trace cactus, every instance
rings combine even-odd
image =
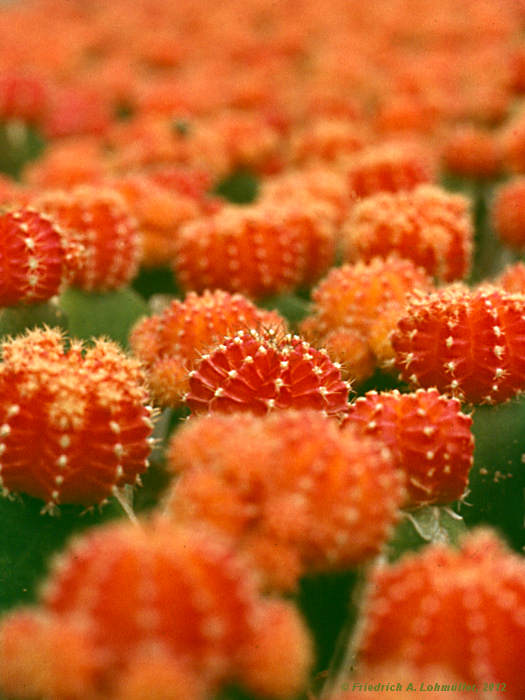
[[[352,426],[340,429],[334,420],[312,410],[276,412],[264,417],[244,415],[209,415],[191,421],[174,435],[169,447],[168,462],[170,469],[181,474],[168,500],[167,510],[176,520],[206,521],[233,535],[245,551],[257,561],[270,585],[277,588],[294,588],[301,573],[342,570],[365,561],[378,552],[399,516],[399,507],[404,497],[404,477],[393,464],[390,453],[380,445],[358,435]]]
[[[286,698],[303,687],[311,658],[310,639],[302,621],[291,603],[262,597],[252,570],[234,551],[229,540],[201,527],[192,530],[160,521],[141,531],[131,524],[106,526],[72,542],[66,552],[56,561],[45,584],[40,608],[22,610],[7,618],[0,627],[0,647],[3,661],[0,673],[0,688],[20,696],[29,685],[37,694],[65,700],[73,688],[77,700],[86,699],[104,690],[107,698],[120,698],[125,687],[143,684],[151,665],[160,662],[165,670],[148,691],[155,694],[157,681],[161,690],[166,678],[176,679],[175,697],[202,700],[227,680],[237,678],[256,691],[277,698]],[[58,682],[54,673],[42,673],[38,660],[28,657],[36,645],[45,669],[64,667],[65,672]],[[283,664],[280,655],[286,651],[287,661]],[[84,677],[77,670],[83,665]]]
[[[394,454],[397,466],[405,472],[407,479],[408,500],[406,505],[413,506],[437,503],[448,504],[460,499],[466,491],[469,472],[473,462],[474,441],[471,431],[472,418],[461,411],[461,403],[456,399],[448,399],[434,389],[425,390],[420,389],[414,393],[400,394],[397,390],[379,393],[371,391],[356,399],[344,421],[357,428],[361,434],[381,440]]]
[[[147,365],[149,372],[149,382],[153,396],[160,405],[177,406],[182,402],[182,398],[189,388],[188,374],[210,346],[220,343],[223,337],[237,330],[270,327],[285,329],[285,322],[277,313],[262,311],[240,294],[232,295],[220,289],[213,292],[206,291],[200,296],[192,292],[188,293],[184,301],[173,300],[161,313],[139,321],[131,331],[130,342],[133,352]]]
[[[0,452],[1,458],[0,479],[4,494],[21,492],[43,500],[49,510],[61,503],[75,503],[89,506],[103,501],[123,485],[133,483],[147,467],[150,448],[148,441],[152,426],[143,379],[138,363],[126,358],[113,344],[100,340],[83,356],[81,344],[73,342],[66,352],[60,331],[47,329],[29,332],[3,344],[2,349],[3,362],[0,366],[1,404]]]
[[[396,354],[395,362],[405,380],[416,386],[437,387],[441,392],[459,397],[466,402],[474,404],[502,402],[515,396],[525,388],[525,347],[523,347],[525,326],[525,298],[519,295],[512,295],[491,287],[485,287],[471,291],[465,288],[458,287],[439,291],[432,295],[412,300],[406,312],[392,335],[392,345]]]
[[[292,408],[313,408],[324,411],[327,415],[343,415],[348,409],[347,400],[349,385],[341,379],[340,368],[329,360],[326,351],[318,351],[296,335],[281,335],[273,329],[259,332],[253,329],[248,332],[240,331],[206,353],[189,375],[190,388],[184,400],[194,413],[247,411],[257,414],[264,414],[273,409]]]
[[[465,278],[469,273],[472,250],[473,229],[469,211],[469,200],[461,195],[452,194],[438,187],[429,185],[420,185],[412,190],[393,193],[382,192],[358,202],[351,212],[342,229],[346,260],[354,261],[358,260],[371,261],[375,256],[386,257],[392,253],[412,261],[440,280],[448,282]]]

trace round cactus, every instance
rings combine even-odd
[[[346,215],[352,203],[352,198],[348,191],[344,177],[340,172],[325,166],[316,165],[303,168],[299,170],[287,171],[277,176],[267,178],[261,184],[261,189],[259,201],[263,203],[270,202],[280,206],[284,203],[291,203],[297,205],[304,201],[309,205],[312,201],[319,202],[325,205],[324,213],[338,228]]]
[[[299,411],[281,411],[265,416],[234,415],[230,416],[208,415],[191,421],[174,435],[170,444],[168,462],[171,470],[182,473],[173,490],[166,507],[175,519],[208,522],[234,536],[245,551],[255,559],[272,587],[292,588],[304,572],[343,569],[360,563],[378,552],[397,517],[404,494],[404,477],[394,466],[390,454],[380,443],[358,435],[352,426],[340,429],[336,422],[316,411]]]
[[[502,169],[503,163],[503,154],[500,142],[495,132],[471,125],[464,125],[453,130],[447,139],[443,151],[443,158],[446,168],[453,173],[465,177],[490,178],[498,175]]]
[[[522,698],[525,690],[522,662],[522,653],[525,642],[525,565],[522,559],[508,551],[493,533],[479,530],[465,537],[459,552],[441,544],[429,546],[420,554],[407,555],[395,565],[377,568],[371,577],[358,644],[361,659],[365,665],[380,663],[409,663],[419,668],[434,664],[450,669],[451,674],[469,683],[498,682],[504,679],[506,695],[514,700]]]
[[[200,361],[190,373],[190,388],[184,400],[194,413],[217,412],[237,412],[246,411],[258,414],[264,414],[273,409],[294,408],[314,408],[331,415],[342,415],[348,410],[347,400],[349,385],[341,379],[340,367],[330,361],[325,350],[318,351],[297,335],[280,336],[273,328],[259,332],[253,329],[248,332],[240,331],[232,337],[228,337],[202,357]]]
[[[61,503],[93,504],[102,502],[120,486],[135,483],[138,475],[147,469],[152,427],[142,371],[136,361],[129,359],[112,343],[99,340],[83,354],[82,345],[73,341],[68,351],[64,350],[64,340],[58,330],[31,331],[3,344],[0,368],[0,483],[5,492],[25,493],[45,501],[50,508]]]
[[[59,292],[64,278],[66,265],[72,261],[73,247],[67,248],[60,227],[47,216],[29,208],[25,208],[0,213],[0,266],[2,271],[0,277],[0,305],[5,307],[20,304],[34,304],[48,300]]]
[[[346,248],[345,257],[349,260],[361,259],[368,261],[377,256],[386,257],[392,253],[411,260],[425,269],[427,273],[445,281],[465,278],[469,270],[472,250],[473,229],[469,214],[469,202],[465,197],[449,193],[435,186],[422,185],[408,192],[382,192],[358,202],[353,209],[344,227],[343,236]]]
[[[130,215],[123,199],[119,194],[109,189],[81,186],[66,192],[48,192],[34,199],[32,204],[38,209],[45,212],[60,225],[67,235],[80,242],[84,247],[85,252],[71,279],[71,285],[90,291],[104,291],[118,288],[128,283],[135,275],[138,269],[141,242],[137,224]]]
[[[420,390],[414,393],[402,395],[397,391],[379,393],[372,391],[357,399],[350,407],[347,422],[364,434],[381,440],[392,452],[400,469],[407,474],[408,505],[413,506],[432,503],[450,503],[462,497],[467,486],[469,469],[472,465],[474,441],[470,429],[472,418],[461,412],[461,403],[456,399],[447,399],[434,389]]]
[[[414,385],[426,388],[437,387],[440,392],[456,396],[468,403],[498,403],[517,395],[525,388],[525,296],[513,295],[489,286],[471,290],[459,286],[442,290],[428,296],[412,300],[391,338],[396,357],[395,362],[403,379]]]
[[[10,697],[24,700],[42,697],[52,697],[58,700],[81,700],[92,689],[97,670],[96,657],[92,645],[82,632],[82,627],[72,621],[60,620],[49,616],[40,611],[25,610],[16,612],[2,619],[0,626],[0,653],[2,660],[0,667],[0,691]]]
[[[313,314],[302,322],[299,329],[312,344],[325,347],[333,359],[342,363],[345,374],[359,379],[369,377],[377,361],[382,364],[394,356],[388,341],[388,335],[403,312],[410,294],[417,292],[428,292],[432,287],[430,280],[421,268],[417,268],[411,261],[390,256],[386,259],[376,258],[368,263],[359,262],[332,269],[313,291]],[[359,345],[364,345],[369,352],[365,353]],[[378,353],[372,351],[371,341]]]
[[[36,696],[49,696],[52,689],[59,700],[68,700],[69,684],[56,682],[26,656],[40,638],[39,657],[50,657],[54,669],[71,661],[71,668],[84,668],[85,688],[73,687],[75,700],[86,700],[103,695],[111,700],[121,699],[126,688],[136,693],[148,678],[152,683],[149,697],[162,697],[168,681],[177,683],[169,697],[179,700],[203,700],[216,692],[222,683],[237,680],[254,692],[277,698],[287,698],[303,688],[311,660],[311,645],[306,628],[292,604],[261,596],[257,576],[248,563],[235,552],[229,540],[200,526],[189,529],[159,521],[140,530],[130,524],[105,526],[78,539],[57,559],[44,586],[41,608],[17,611],[0,626],[0,648],[3,652],[0,689],[22,698],[26,688],[36,689]],[[163,670],[156,678],[151,671],[162,664]],[[63,627],[65,634],[61,644],[57,632]]]
[[[179,232],[175,245],[174,269],[178,280],[185,289],[199,291],[209,288],[219,288],[234,292],[240,292],[252,298],[258,298],[287,291],[297,286],[302,281],[306,264],[307,248],[300,229],[287,224],[286,218],[277,207],[268,205],[237,208],[232,206],[226,207],[215,216],[186,224]]]
[[[207,290],[200,296],[190,291],[183,302],[175,300],[160,314],[139,321],[131,332],[130,345],[135,354],[145,363],[149,371],[149,383],[155,400],[162,405],[178,405],[189,388],[188,373],[206,350],[233,332],[253,328],[285,328],[285,322],[277,313],[261,310],[240,294],[232,295],[221,290],[211,292]]]
[[[400,190],[411,190],[419,184],[433,182],[435,175],[435,169],[431,157],[425,148],[410,142],[391,142],[365,148],[346,162],[343,169],[346,173],[349,190],[357,197],[366,197],[379,192],[396,192]]]

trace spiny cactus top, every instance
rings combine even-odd
[[[292,408],[314,408],[331,415],[343,415],[348,409],[347,400],[349,385],[341,379],[340,367],[332,362],[325,351],[315,349],[297,335],[281,335],[273,329],[258,332],[253,329],[248,332],[240,331],[232,337],[228,337],[202,357],[200,361],[190,373],[190,389],[184,400],[194,413],[215,412],[237,412],[246,411],[258,414],[264,414],[273,409]]]
[[[411,190],[419,184],[433,182],[435,175],[434,164],[426,149],[414,143],[402,142],[390,142],[367,147],[348,160],[342,169],[346,171],[349,190],[357,197],[366,197],[381,192],[396,192],[400,190]]]
[[[48,300],[59,292],[64,276],[66,264],[71,261],[66,250],[65,242],[60,227],[47,216],[29,208],[14,210],[0,213],[0,306],[12,306],[18,304],[34,304]]]
[[[149,371],[149,383],[155,400],[162,405],[177,405],[188,388],[188,374],[203,352],[237,330],[257,329],[274,327],[285,331],[286,323],[276,312],[263,311],[240,294],[232,295],[221,290],[206,291],[200,296],[193,292],[188,293],[184,301],[175,300],[160,314],[139,321],[131,331],[130,344],[134,352],[146,365]]]
[[[502,681],[506,684],[505,695],[513,700],[522,699],[525,693],[525,679],[522,662],[525,643],[525,563],[521,557],[508,551],[496,535],[488,531],[477,531],[466,536],[459,551],[440,544],[430,546],[421,553],[407,555],[395,565],[378,567],[371,578],[359,638],[360,659],[366,664],[397,662],[411,663],[418,667],[439,664],[449,668],[452,674],[470,683],[497,682]]]
[[[393,453],[399,466],[407,475],[408,504],[414,506],[429,503],[450,503],[457,500],[464,494],[473,460],[473,437],[470,431],[472,418],[462,412],[459,400],[443,397],[436,389],[420,390],[414,393],[401,395],[398,391],[380,393],[372,391],[357,399],[350,407],[347,421],[364,434],[382,440]]]
[[[103,501],[118,487],[133,483],[147,467],[150,448],[149,442],[152,426],[143,375],[138,362],[128,358],[112,343],[99,339],[84,355],[82,346],[74,341],[66,351],[60,331],[47,329],[32,331],[2,344],[2,360],[0,367],[0,482],[5,492],[21,492],[43,500],[50,506],[62,503],[90,505]]]
[[[396,354],[395,364],[400,369],[402,378],[413,385],[427,388],[437,387],[440,392],[454,395],[469,403],[498,403],[513,397],[525,388],[525,296],[509,294],[488,286],[472,290],[458,286],[441,290],[425,297],[412,299],[392,336],[392,345]]]
[[[469,201],[461,195],[452,194],[436,186],[421,185],[410,191],[392,193],[382,192],[358,202],[352,210],[344,228],[345,256],[348,260],[370,260],[375,256],[385,257],[393,253],[412,260],[430,274],[446,282],[464,278],[469,271],[472,251],[473,228],[469,213]]]
[[[275,205],[240,207],[227,206],[215,216],[188,223],[179,232],[175,245],[174,267],[177,278],[185,289],[199,291],[209,288],[219,288],[242,293],[252,298],[258,298],[287,291],[299,285],[302,281],[307,259],[307,245],[299,228],[287,224],[285,217]]]
[[[191,420],[173,436],[169,449],[168,464],[173,471],[182,472],[173,489],[167,508],[175,519],[208,522],[235,536],[239,544],[260,566],[270,586],[280,589],[293,588],[304,572],[343,569],[362,562],[379,550],[397,517],[404,495],[404,478],[394,465],[390,453],[382,445],[357,434],[352,425],[341,430],[336,422],[314,410],[277,412],[266,416],[233,415],[229,416],[211,415]]]
[[[128,524],[111,525],[91,532],[75,541],[56,562],[44,587],[42,607],[16,612],[0,626],[0,649],[2,653],[0,689],[8,688],[14,697],[24,697],[25,683],[39,688],[38,696],[49,697],[49,680],[27,656],[34,648],[33,635],[41,638],[40,654],[49,665],[70,658],[74,668],[80,662],[74,652],[90,653],[94,669],[84,677],[85,684],[77,700],[89,700],[101,693],[110,700],[121,698],[123,687],[136,685],[148,678],[153,681],[148,697],[156,697],[157,679],[151,677],[151,667],[162,665],[178,682],[169,696],[178,700],[204,700],[214,694],[222,683],[237,680],[254,692],[277,698],[287,698],[302,689],[311,659],[310,641],[305,627],[292,604],[262,597],[255,573],[235,551],[229,541],[201,527],[183,528],[165,522],[147,526],[142,530]],[[61,624],[76,644],[52,647],[49,637]],[[163,687],[165,673],[159,676],[159,688]],[[58,694],[58,700],[68,700],[69,696]],[[59,659],[50,658],[52,651]]]
[[[386,259],[375,258],[369,263],[359,262],[332,269],[313,291],[313,314],[305,319],[299,327],[301,333],[317,347],[326,347],[331,358],[341,363],[345,376],[359,380],[367,378],[378,363],[383,364],[394,356],[389,340],[389,334],[404,310],[409,295],[417,291],[428,292],[432,287],[430,280],[421,268],[417,268],[411,261],[390,256]]]
[[[367,263],[359,262],[332,269],[324,279],[317,285],[312,294],[317,329],[319,333],[324,334],[339,327],[354,328],[367,336],[375,322],[392,304],[403,308],[409,296],[415,289],[424,292],[432,290],[431,281],[422,268],[418,268],[413,262],[393,255],[385,259],[375,258]]]
[[[73,275],[71,284],[89,291],[102,291],[118,288],[128,283],[137,272],[141,247],[140,236],[136,222],[130,215],[123,199],[119,194],[109,189],[80,186],[66,192],[48,192],[35,199],[32,204],[38,209],[44,211],[61,225],[66,234],[81,242],[85,249],[85,253]]]

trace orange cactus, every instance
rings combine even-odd
[[[107,174],[109,167],[107,160],[98,142],[91,138],[77,138],[71,140],[52,142],[43,155],[38,159],[27,164],[24,171],[24,180],[33,187],[50,188],[67,188],[81,184],[91,184],[99,182]]]
[[[150,388],[155,399],[160,405],[177,405],[189,387],[189,373],[201,356],[209,347],[217,344],[226,336],[236,331],[251,328],[273,327],[285,329],[285,322],[277,313],[264,311],[254,306],[249,300],[238,294],[232,295],[219,289],[213,292],[205,291],[201,297],[190,291],[183,303],[175,299],[161,314],[139,321],[131,331],[130,344],[133,351],[148,367]]]
[[[31,208],[22,208],[0,214],[0,264],[2,272],[0,276],[0,306],[9,306],[20,304],[34,304],[48,300],[59,292],[66,273],[66,266],[74,260],[75,254],[79,249],[74,245],[67,245],[60,227],[46,215],[39,213]]]
[[[0,452],[2,459],[0,470],[0,484],[5,492],[25,493],[45,501],[50,509],[60,503],[75,503],[89,505],[101,502],[121,486],[135,482],[139,474],[147,468],[152,426],[142,372],[138,363],[128,358],[112,343],[100,340],[83,354],[82,345],[74,341],[66,353],[63,339],[57,330],[32,331],[3,344],[0,368],[0,423]]]
[[[53,220],[57,222],[71,239],[79,242],[84,247],[84,253],[72,275],[70,283],[74,286],[90,291],[104,291],[118,288],[128,283],[138,271],[141,241],[137,223],[130,214],[123,198],[113,190],[97,188],[90,186],[79,186],[67,192],[47,192],[33,200],[33,206],[49,215]]]
[[[503,154],[500,142],[495,132],[469,125],[455,129],[447,138],[443,151],[443,160],[446,168],[453,173],[466,177],[483,178],[495,177],[501,172],[503,164]]]
[[[313,292],[314,313],[302,322],[300,330],[308,340],[318,347],[325,346],[332,358],[342,363],[345,374],[358,379],[365,379],[371,374],[376,363],[384,364],[394,356],[388,338],[405,306],[410,293],[431,291],[431,282],[422,269],[416,267],[411,261],[399,259],[392,256],[385,260],[377,258],[366,264],[362,262],[333,269]]]
[[[175,245],[174,269],[178,280],[185,289],[199,291],[209,288],[219,288],[257,298],[290,290],[303,280],[307,257],[307,243],[303,240],[301,228],[288,224],[287,215],[274,206],[254,206],[242,208],[227,206],[214,217],[197,220],[186,225],[180,230]]]
[[[390,455],[380,444],[359,436],[352,427],[340,429],[337,423],[316,411],[280,411],[265,417],[240,415],[228,416],[207,416],[191,421],[174,435],[170,444],[168,462],[171,470],[182,473],[167,504],[167,510],[176,519],[206,521],[231,534],[262,569],[270,586],[281,588],[294,587],[303,572],[348,568],[378,552],[396,518],[404,494],[402,474],[394,468]]]
[[[203,700],[216,692],[222,683],[237,680],[248,688],[274,698],[287,698],[303,688],[311,660],[311,645],[306,628],[291,603],[262,598],[255,573],[224,538],[201,527],[188,529],[161,522],[141,530],[131,525],[118,524],[99,529],[74,542],[56,562],[45,585],[41,609],[18,611],[0,625],[0,647],[10,652],[1,659],[0,690],[9,689],[14,698],[25,698],[25,689],[34,687],[38,695],[48,695],[52,689],[57,700],[89,700],[102,694],[110,700],[119,700],[123,697],[144,698],[144,682],[151,681],[148,697],[165,697],[167,681],[176,684],[168,698]],[[52,679],[27,656],[36,646],[34,631],[44,626],[44,647],[37,649],[41,657],[53,648],[52,665],[57,668],[69,661],[75,669],[88,659],[96,668],[91,678],[86,667],[87,684],[70,695],[68,684],[51,686]],[[67,629],[73,622],[77,625],[71,648],[66,645],[67,638],[51,640],[49,630]],[[162,664],[158,677],[153,673]]]
[[[372,391],[357,399],[351,406],[346,421],[365,435],[378,438],[393,452],[397,466],[407,474],[408,506],[417,506],[430,503],[450,503],[462,497],[467,485],[469,471],[472,465],[474,441],[470,429],[472,418],[461,412],[461,404],[455,399],[447,399],[434,389],[420,390],[414,393],[402,395],[397,391],[379,393]]]
[[[369,261],[376,256],[386,257],[393,253],[405,258],[413,260],[415,264],[421,266],[430,274],[444,281],[450,281],[464,278],[469,272],[472,250],[473,228],[469,213],[469,201],[463,196],[449,193],[439,187],[424,185],[407,192],[389,193],[379,193],[360,202],[353,208],[343,230],[345,245],[345,259],[353,261],[360,259]]]
[[[413,143],[407,142],[395,142],[369,146],[342,165],[342,169],[346,173],[349,191],[357,197],[366,197],[381,192],[396,192],[402,190],[410,190],[420,184],[433,182],[435,175],[435,169],[432,158],[426,149]]]
[[[525,249],[525,178],[517,178],[500,187],[496,194],[492,204],[491,219],[494,231],[504,243],[514,248],[521,250]]]
[[[344,178],[339,172],[324,166],[310,166],[299,170],[288,171],[284,173],[267,179],[262,182],[259,201],[263,203],[270,202],[278,204],[288,203],[298,205],[301,201],[309,202],[313,200],[328,205],[331,210],[326,213],[338,228],[346,216],[353,202],[352,198],[349,194]]]
[[[27,698],[50,697],[63,699],[80,700],[92,689],[97,670],[96,658],[90,641],[82,633],[82,627],[71,621],[54,619],[38,611],[17,611],[3,619],[0,625],[0,657],[2,661],[0,668],[0,688],[2,692],[14,698]]]
[[[315,349],[297,335],[280,336],[273,328],[259,332],[253,329],[248,332],[240,331],[233,336],[224,338],[222,342],[205,354],[190,373],[190,389],[184,400],[194,413],[217,412],[249,412],[257,414],[264,414],[274,409],[293,408],[313,408],[335,416],[344,414],[348,407],[347,400],[349,385],[341,379],[340,367],[329,359],[326,351]]]
[[[412,300],[392,336],[392,345],[396,354],[395,362],[403,379],[415,386],[436,387],[443,393],[456,396],[469,403],[498,403],[513,397],[525,388],[525,296],[512,295],[495,288],[484,287],[471,291],[459,286],[442,290],[428,296]]]
[[[450,674],[472,684],[504,680],[506,696],[514,700],[524,697],[525,685],[522,662],[522,652],[525,641],[525,618],[523,606],[525,595],[525,564],[521,558],[509,552],[495,535],[488,531],[478,531],[464,538],[459,552],[440,543],[430,546],[420,554],[407,555],[395,565],[377,568],[371,578],[359,638],[360,657],[365,664],[408,663],[419,668],[434,664],[450,669]]]

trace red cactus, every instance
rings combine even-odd
[[[496,682],[504,679],[506,695],[513,700],[521,699],[525,691],[522,657],[525,640],[525,564],[521,558],[507,551],[495,535],[487,531],[478,531],[465,538],[459,551],[441,544],[432,545],[419,554],[408,555],[392,566],[378,568],[372,576],[365,606],[359,644],[361,659],[366,664],[404,662],[419,667],[438,664],[468,683]]]
[[[366,197],[379,192],[396,192],[400,190],[409,190],[420,184],[432,182],[435,176],[435,170],[433,161],[426,149],[414,143],[406,142],[393,142],[368,147],[360,152],[345,164],[344,169],[347,175],[349,190],[357,197]]]
[[[173,471],[182,471],[166,507],[173,517],[186,521],[206,521],[233,535],[243,549],[255,559],[272,587],[293,588],[301,574],[310,571],[342,569],[360,563],[378,551],[397,516],[404,495],[402,474],[394,468],[390,454],[378,443],[359,436],[352,426],[342,429],[331,419],[313,410],[275,412],[268,416],[212,415],[191,421],[174,435],[169,447],[168,464]]]
[[[460,287],[452,287],[421,298],[412,300],[392,337],[392,345],[396,354],[395,362],[403,379],[416,386],[438,388],[441,392],[454,395],[469,403],[498,403],[513,397],[525,388],[525,297],[506,293],[495,288],[483,287],[473,291]]]
[[[472,419],[461,411],[461,404],[455,399],[447,399],[434,389],[420,390],[411,394],[401,394],[397,391],[379,393],[372,391],[359,398],[351,405],[347,421],[365,435],[378,438],[391,450],[399,467],[407,475],[408,505],[413,506],[429,503],[452,503],[463,496],[468,480],[468,474],[473,461],[473,437],[470,431]]]
[[[61,230],[49,217],[29,208],[0,213],[0,306],[11,306],[21,303],[32,304],[48,300],[59,292],[64,275],[66,264],[70,262]]]
[[[500,187],[496,195],[492,204],[491,217],[493,227],[495,232],[503,242],[512,247],[519,249],[525,249],[525,178],[517,178]]]
[[[312,408],[321,410],[330,415],[340,415],[347,411],[348,384],[341,379],[340,368],[329,360],[326,351],[316,350],[296,335],[279,337],[273,328],[266,331],[241,331],[232,337],[226,338],[202,358],[190,375],[190,389],[185,398],[188,405],[194,413],[247,411],[262,415],[273,409],[294,408]]]
[[[51,507],[59,503],[75,503],[90,505],[104,501],[117,487],[135,482],[137,476],[145,470],[150,449],[148,438],[152,428],[142,373],[137,362],[127,358],[114,344],[99,339],[83,356],[81,345],[74,342],[66,353],[60,332],[48,329],[29,332],[3,344],[0,368],[0,453],[2,457],[0,476],[4,492],[21,492],[44,500]]]
[[[285,218],[276,206],[238,208],[229,205],[212,218],[197,220],[186,225],[180,230],[175,246],[174,268],[177,278],[185,289],[201,291],[207,288],[220,288],[245,294],[250,297],[257,298],[286,291],[298,285],[302,281],[306,260],[306,245],[302,238],[300,229],[287,225]]]
[[[150,387],[157,402],[164,405],[177,405],[188,388],[188,373],[206,349],[220,342],[222,338],[236,331],[251,328],[272,327],[285,329],[285,322],[277,313],[264,311],[258,308],[242,295],[232,295],[221,290],[205,291],[201,297],[190,291],[183,302],[175,300],[160,314],[139,321],[131,332],[130,343],[134,353],[148,366]]]
[[[74,542],[55,564],[45,585],[41,612],[21,611],[12,615],[0,629],[0,647],[10,652],[1,658],[0,689],[8,687],[15,697],[24,697],[24,687],[35,687],[38,696],[50,696],[49,678],[25,657],[34,647],[33,630],[40,618],[46,628],[57,629],[75,624],[76,644],[70,649],[64,644],[54,644],[53,666],[58,667],[70,659],[74,668],[87,656],[96,668],[83,689],[75,688],[75,700],[86,700],[103,695],[111,700],[121,699],[126,688],[136,693],[148,678],[152,682],[148,697],[155,697],[166,688],[166,678],[177,683],[169,697],[178,700],[203,700],[216,692],[223,682],[238,680],[252,690],[276,698],[286,698],[300,690],[305,681],[311,657],[310,643],[306,629],[292,604],[261,597],[256,576],[245,560],[236,554],[229,541],[201,527],[188,529],[161,522],[142,529],[120,524],[99,529]],[[71,697],[58,686],[54,697],[65,700]],[[152,668],[161,664],[164,670],[158,677],[152,676]],[[28,672],[25,678],[12,672],[22,667]],[[47,650],[49,636],[40,635]],[[22,627],[25,620],[28,634],[24,636]],[[12,682],[2,685],[5,676]]]
[[[114,289],[127,284],[134,276],[138,269],[141,242],[138,228],[135,221],[130,215],[123,198],[117,193],[109,189],[96,188],[89,186],[80,186],[68,192],[48,192],[35,199],[33,205],[53,218],[73,240],[77,240],[84,246],[85,252],[71,279],[71,284],[86,290],[95,290],[100,291]]]
[[[343,233],[346,248],[345,255],[347,260],[370,260],[376,256],[387,257],[390,253],[395,253],[423,267],[428,273],[445,281],[464,278],[469,271],[472,248],[473,229],[469,214],[469,202],[465,197],[449,193],[435,186],[422,185],[409,192],[379,193],[356,204],[347,220]]]

